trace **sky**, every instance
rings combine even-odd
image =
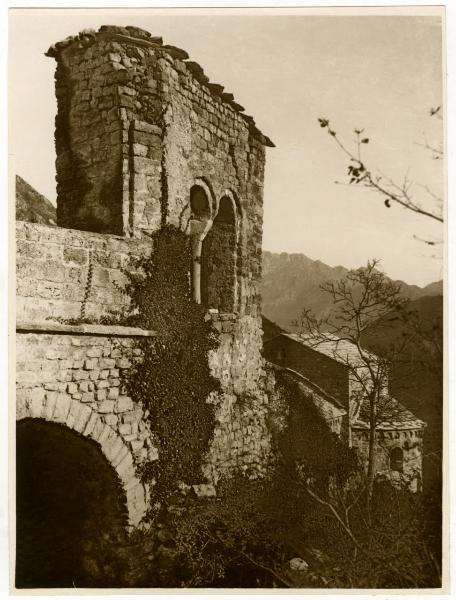
[[[204,69],[212,82],[221,83],[256,121],[260,129],[271,138],[277,147],[267,149],[265,177],[263,249],[275,252],[302,253],[333,266],[360,267],[373,257],[381,259],[385,273],[410,284],[425,285],[442,277],[441,246],[433,249],[413,237],[442,240],[442,225],[398,207],[386,208],[381,198],[366,190],[334,183],[345,180],[347,162],[341,150],[318,124],[318,117],[328,118],[336,132],[349,146],[353,141],[355,128],[363,129],[370,142],[363,147],[365,163],[374,165],[400,183],[406,173],[414,185],[411,191],[426,204],[429,197],[421,186],[428,186],[433,192],[443,196],[445,162],[436,160],[419,144],[425,137],[432,144],[443,139],[443,121],[429,115],[430,108],[442,105],[442,77],[441,22],[437,16],[316,16],[303,11],[295,13],[246,11],[240,15],[233,12],[132,10],[10,10],[9,65],[10,158],[14,161],[14,170],[55,204],[54,95],[55,61],[43,55],[50,45],[85,28],[98,28],[101,24],[136,25],[164,38],[164,42],[184,48]]]

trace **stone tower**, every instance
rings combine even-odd
[[[175,225],[193,237],[193,259],[191,271],[193,296],[196,301],[204,304],[221,334],[220,348],[211,358],[212,370],[222,383],[219,407],[219,429],[214,438],[207,474],[217,479],[216,471],[247,465],[261,470],[269,450],[265,421],[267,398],[264,391],[259,289],[261,276],[263,193],[265,147],[274,145],[256,126],[254,121],[221,85],[209,81],[202,68],[180,48],[163,44],[162,39],[136,27],[102,26],[98,32],[86,30],[51,47],[46,54],[57,60],[56,81],[58,112],[56,119],[57,215],[59,226],[134,239],[146,239],[165,224]],[[240,398],[249,398],[249,402],[236,402]]]

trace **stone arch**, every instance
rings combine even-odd
[[[242,220],[244,215],[243,211],[238,195],[229,188],[225,188],[220,195],[220,199],[226,197],[230,199],[234,206],[236,213],[236,217],[239,224]],[[217,210],[220,203],[219,201],[217,205]]]
[[[191,218],[198,218],[198,213],[193,210],[192,201],[192,194],[203,192],[205,195],[207,200],[208,208],[206,218],[211,219],[215,213],[217,208],[215,195],[209,180],[203,177],[197,177],[193,182],[190,188],[190,193],[189,204],[191,212]]]
[[[231,313],[235,311],[238,292],[237,288],[238,276],[238,258],[237,254],[238,242],[238,229],[239,217],[235,200],[231,193],[227,192],[220,198],[211,228],[204,239],[201,258],[201,279],[202,301],[208,308],[216,308],[222,313]]]
[[[116,472],[119,479],[126,498],[129,528],[137,528],[145,515],[146,511],[146,490],[136,475],[133,458],[129,449],[119,434],[113,430],[111,426],[103,422],[101,416],[88,405],[62,394],[60,398],[56,393],[47,395],[47,400],[44,399],[44,394],[38,394],[22,407],[21,413],[17,417],[17,422],[27,418],[40,419],[52,423],[63,425],[98,444],[103,455]]]
[[[232,202],[235,209],[236,221],[236,236],[235,259],[235,287],[234,310],[238,310],[241,304],[242,286],[243,253],[245,233],[244,228],[244,212],[241,203],[237,194],[230,189],[225,189],[223,192],[221,197],[225,196],[231,199]]]

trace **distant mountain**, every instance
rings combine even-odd
[[[320,261],[311,259],[303,254],[272,253],[263,251],[262,313],[271,321],[288,330],[294,330],[292,322],[298,318],[304,307],[309,308],[320,318],[328,316],[331,303],[329,295],[321,290],[320,286],[328,281],[334,281],[343,278],[349,270],[341,266],[331,267]],[[443,285],[441,281],[430,284],[423,288],[400,281],[404,290],[404,295],[412,300],[425,296],[438,295],[443,294]]]
[[[422,287],[423,296],[433,296],[442,295],[443,297],[443,282],[441,279],[440,281],[429,284],[423,288]]]
[[[34,188],[18,175],[16,175],[16,220],[19,220],[50,225],[56,225],[56,208],[44,196],[37,192]]]

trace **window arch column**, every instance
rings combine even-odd
[[[192,298],[196,303],[201,304],[202,300],[202,289],[201,266],[203,242],[213,223],[211,216],[211,207],[209,199],[209,190],[205,190],[206,186],[197,184],[193,186],[190,191],[190,206],[191,210],[190,229],[190,235],[192,239],[192,270],[191,274],[192,290]]]

